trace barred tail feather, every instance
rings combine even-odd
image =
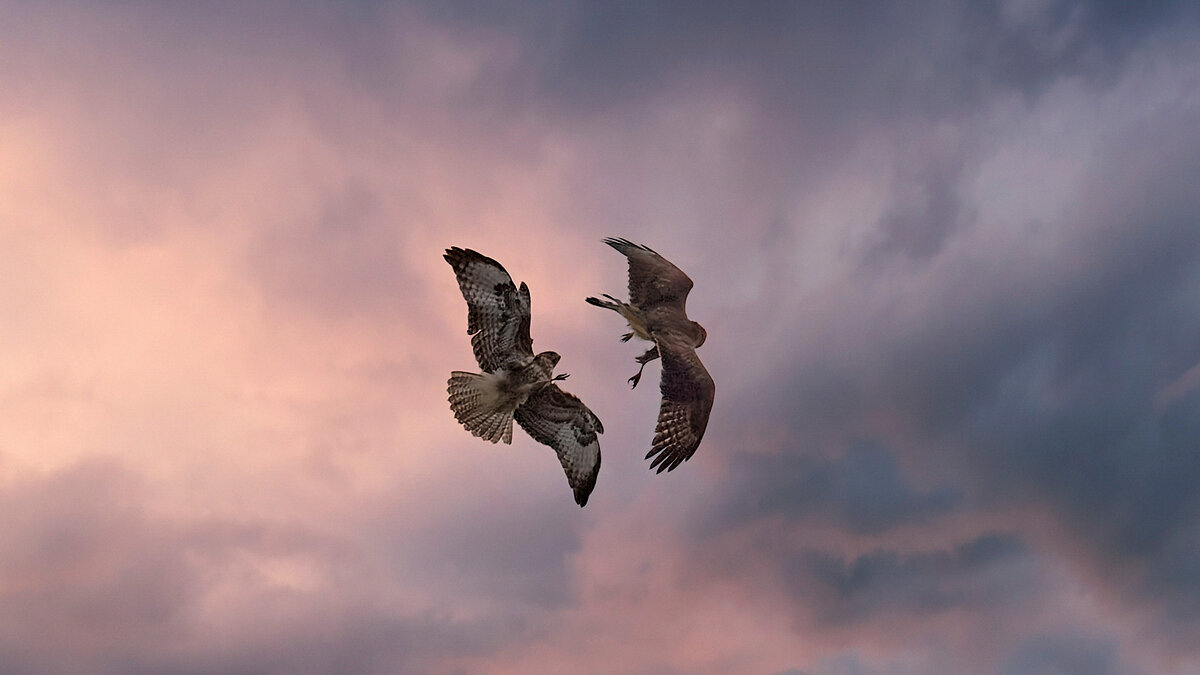
[[[511,445],[513,426],[513,411],[497,410],[494,406],[496,397],[494,386],[485,375],[454,370],[448,382],[449,403],[456,419],[475,436],[494,443],[501,441]]]
[[[478,432],[472,431],[476,435],[493,442],[503,439],[505,443],[511,443],[511,432],[513,421],[513,415],[509,413],[494,412],[480,419]]]

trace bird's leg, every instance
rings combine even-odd
[[[660,357],[657,346],[655,346],[634,360],[643,365]]]
[[[621,341],[623,342],[627,342],[634,336],[634,332],[630,332],[623,335],[622,334]]]
[[[644,368],[644,362],[638,372],[633,376],[628,379],[629,383],[631,384],[631,388],[635,389],[639,382]]]
[[[562,373],[546,379],[538,380],[532,384],[539,389],[552,384],[553,382],[567,379],[570,375],[566,373]]]
[[[660,357],[657,346],[655,346],[640,356],[635,359],[641,366],[638,372],[628,380],[631,384],[631,388],[636,388],[639,382],[646,364]]]

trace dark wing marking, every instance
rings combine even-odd
[[[515,362],[524,362],[533,357],[532,342],[530,335],[530,296],[528,288],[523,282],[518,290],[508,273],[497,261],[472,250],[454,247],[446,250],[444,257],[454,270],[462,294],[468,305],[468,334],[472,335],[472,347],[477,361],[484,371],[492,372]]]
[[[692,280],[676,266],[648,247],[636,244],[624,239],[605,238],[603,241],[627,257],[629,266],[629,290],[630,304],[644,311],[660,305],[670,305],[683,312],[687,295],[693,286]]]
[[[662,361],[662,378],[660,384],[662,399],[652,447],[645,459],[655,458],[649,467],[660,473],[664,470],[670,471],[693,455],[705,433],[715,394],[715,383],[699,359],[687,336],[675,331],[662,331],[654,335]]]
[[[552,383],[546,385],[530,396],[515,412],[514,417],[523,429],[536,440],[555,449],[578,504],[584,507],[596,483],[601,457],[597,435],[603,433],[603,427],[599,419],[576,397]]]

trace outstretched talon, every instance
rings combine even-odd
[[[631,389],[635,389],[639,382],[642,375],[642,371],[644,370],[644,363],[636,374],[628,379],[628,381],[631,385]]]
[[[628,380],[631,384],[631,388],[636,388],[646,364],[660,357],[657,347],[657,345],[634,359],[638,363],[642,366],[637,373]]]
[[[632,332],[624,334],[621,338],[621,342],[628,342],[634,335],[633,331]]]

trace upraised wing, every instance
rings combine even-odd
[[[518,424],[534,439],[555,449],[579,507],[585,506],[596,482],[601,460],[598,434],[603,433],[603,427],[599,419],[578,398],[552,383],[546,385],[530,396],[515,412],[514,416]]]
[[[660,384],[662,399],[652,447],[645,459],[654,458],[650,468],[660,473],[664,470],[671,471],[694,454],[705,432],[715,396],[715,383],[698,357],[688,337],[676,331],[661,331],[653,334],[662,360],[662,376]]]
[[[685,309],[686,298],[693,286],[692,280],[676,266],[648,247],[631,242],[625,239],[607,238],[603,241],[627,257],[629,266],[629,291],[630,303],[644,312],[666,305],[678,310],[682,314]]]
[[[518,290],[506,269],[495,260],[472,250],[453,247],[446,250],[444,257],[454,270],[462,294],[468,305],[468,328],[475,357],[481,368],[489,373],[515,362],[524,362],[533,357],[530,323],[531,302],[528,288],[523,282]]]

